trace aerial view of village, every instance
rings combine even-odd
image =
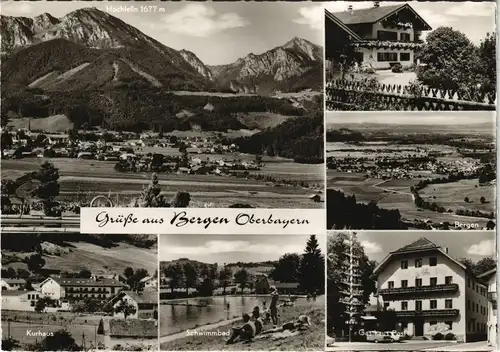
[[[205,235],[160,235],[160,349],[168,351],[188,350],[220,351],[224,350],[243,351],[270,351],[274,350],[295,351],[316,351],[324,349],[325,339],[325,236],[299,235],[287,236],[285,241],[282,235],[211,236]]]
[[[95,350],[132,351],[158,350],[158,263],[157,258],[158,244],[156,235],[86,235],[78,233],[3,233],[1,237],[1,301],[2,351],[91,351]]]
[[[327,246],[328,251],[327,274],[327,351],[468,351],[497,351],[497,286],[496,237],[494,231],[478,231],[473,234],[463,231],[357,231],[347,231],[329,232]]]
[[[475,230],[495,228],[496,200],[496,171],[495,114],[488,112],[436,112],[390,113],[373,112],[369,114],[349,113],[342,115],[331,113],[326,114],[327,200],[327,229],[468,229]]]
[[[74,2],[62,4],[42,1],[21,4],[9,2],[2,5],[1,28],[2,47],[1,106],[2,195],[7,201],[2,203],[3,214],[28,214],[32,211],[43,211],[47,216],[78,215],[79,207],[92,205],[95,197],[100,196],[99,206],[315,208],[324,208],[323,81],[323,48],[321,28],[301,20],[303,4],[257,3],[179,3],[151,2],[148,6],[132,5],[125,11],[119,2]],[[156,187],[157,193],[146,202],[141,194],[148,185]],[[50,191],[39,191],[39,185],[51,183]]]
[[[487,110],[495,111],[496,93],[496,25],[495,20],[496,10],[494,2],[407,2],[375,2],[363,1],[351,3],[341,1],[326,3],[324,12],[325,28],[325,44],[326,110],[343,111]]]

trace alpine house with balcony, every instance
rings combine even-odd
[[[382,297],[384,310],[394,311],[398,324],[405,333],[411,336],[431,338],[438,333],[445,335],[452,332],[459,341],[476,341],[485,338],[487,329],[488,315],[487,286],[470,272],[467,267],[452,257],[446,247],[440,247],[423,237],[412,243],[389,253],[373,271],[377,278],[378,296]]]
[[[372,8],[361,9],[355,10],[351,4],[345,11],[332,13],[326,10],[325,15],[326,58],[333,61],[338,54],[334,51],[345,50],[347,44],[356,51],[355,60],[358,64],[376,69],[386,69],[398,63],[405,67],[410,66],[415,63],[415,52],[422,44],[420,37],[421,33],[432,29],[428,23],[408,4],[404,4],[385,6],[380,6],[377,1]]]
[[[498,328],[497,298],[497,270],[498,269],[494,268],[478,276],[483,280],[488,283],[488,328],[487,337],[488,345],[495,347],[497,347],[498,343],[498,338],[497,334]]]

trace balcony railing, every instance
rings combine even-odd
[[[457,309],[434,309],[432,310],[409,311],[397,311],[396,314],[397,317],[437,317],[451,316],[455,316],[459,315],[459,310]]]
[[[459,288],[458,284],[442,284],[438,285],[418,286],[404,287],[394,288],[380,289],[378,294],[385,295],[390,295],[413,294],[431,293],[442,292],[458,292]]]
[[[496,302],[497,300],[497,292],[488,292],[488,296],[487,296],[489,301]]]

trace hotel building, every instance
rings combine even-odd
[[[453,333],[458,341],[468,342],[486,339],[488,318],[488,311],[487,286],[470,272],[467,267],[452,257],[446,247],[441,247],[424,238],[389,253],[373,271],[377,275],[378,293],[382,298],[384,310],[394,310],[399,325],[405,333],[411,336],[431,338],[437,333],[446,334]]]

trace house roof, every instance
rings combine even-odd
[[[81,286],[104,287],[125,287],[122,283],[117,280],[107,278],[94,280],[85,278],[68,278],[50,277],[55,281],[62,286]]]
[[[109,302],[113,303],[120,299],[125,295],[126,295],[133,299],[136,303],[153,304],[157,304],[158,302],[158,294],[155,290],[155,292],[146,291],[139,293],[132,291],[121,291],[112,298]]]
[[[142,283],[152,280],[154,280],[154,278],[150,276],[147,276],[140,280],[141,284]]]
[[[398,256],[402,254],[406,254],[411,253],[429,251],[438,251],[460,267],[467,271],[467,267],[452,257],[441,247],[435,244],[426,238],[422,237],[417,240],[396,250],[390,252],[380,263],[373,271],[374,275],[377,275],[394,256]]]
[[[5,279],[1,279],[8,284],[25,284],[26,282],[26,280],[21,278],[22,279],[3,278]]]
[[[333,13],[339,20],[348,25],[359,24],[372,24],[381,21],[403,9],[407,9],[414,13],[415,19],[421,21],[425,30],[432,30],[431,26],[421,17],[418,14],[409,4],[401,4],[395,5],[374,7],[349,11],[348,10]]]
[[[489,270],[479,275],[478,274],[478,278],[485,280],[487,280],[492,276],[496,274],[497,270],[496,266],[495,268]]]
[[[333,22],[339,27],[352,37],[353,40],[362,41],[362,38],[352,30],[334,14],[325,9],[325,18]]]

